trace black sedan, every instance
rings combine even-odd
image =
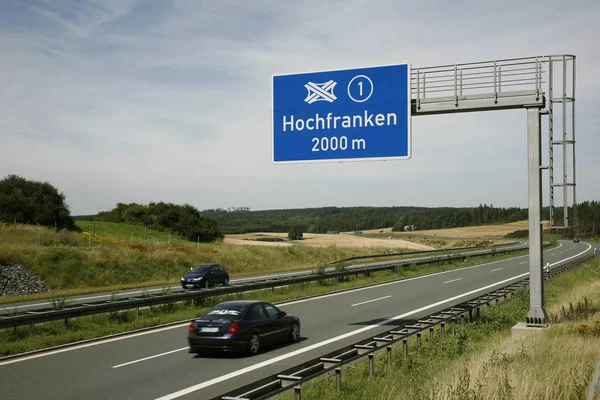
[[[215,306],[199,319],[192,321],[189,326],[188,340],[190,353],[198,353],[211,350],[247,352],[255,355],[264,345],[285,341],[295,342],[299,340],[300,334],[300,321],[298,317],[286,313],[270,303],[259,301],[227,301]]]
[[[201,264],[194,267],[186,274],[181,279],[181,284],[182,288],[187,289],[188,287],[195,288],[208,288],[213,286],[216,284],[222,284],[226,286],[229,284],[229,274],[223,266],[219,264],[214,263],[212,264]]]

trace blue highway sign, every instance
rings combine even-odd
[[[288,163],[404,159],[411,158],[411,108],[410,63],[385,66],[273,76],[273,163]]]

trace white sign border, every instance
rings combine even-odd
[[[352,67],[337,69],[329,69],[314,71],[307,71],[283,74],[273,74],[271,78],[271,135],[272,149],[271,162],[276,165],[289,164],[308,164],[331,163],[358,162],[381,161],[389,161],[406,160],[411,159],[412,155],[412,71],[410,62],[402,62],[400,63]],[[372,157],[360,158],[347,158],[308,160],[275,161],[275,136],[274,111],[275,107],[274,98],[274,77],[300,75],[324,72],[333,72],[382,67],[393,67],[395,66],[407,66],[407,90],[409,94],[407,116],[407,123],[408,127],[407,138],[407,156]]]

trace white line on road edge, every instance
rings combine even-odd
[[[84,348],[112,342],[136,337],[161,332],[167,330],[179,328],[190,325],[188,321],[180,324],[143,332],[133,334],[125,336],[120,336],[100,341],[82,344],[37,354],[0,362],[0,366],[2,366],[14,363],[56,354]]]
[[[113,369],[144,361],[158,357],[189,349],[188,345],[186,347],[170,351],[155,355],[140,359],[117,365],[112,367]]]
[[[493,272],[498,271],[504,269],[502,268],[497,268],[490,271]]]
[[[237,278],[230,281],[231,284],[255,279],[262,279],[274,277],[281,276],[293,275],[295,273],[283,273],[279,275],[262,275],[254,277],[241,278]],[[161,292],[165,289],[161,288],[153,288],[124,292],[118,292],[118,295],[123,297],[132,295],[141,294],[145,292]],[[28,304],[17,306],[13,306],[2,308],[0,310],[12,310],[22,308],[29,308],[39,306],[52,305],[52,302],[44,302],[40,303]],[[83,302],[90,300],[105,298],[110,298],[111,294],[103,294],[101,295],[90,296],[84,297],[75,297],[71,299],[72,301]],[[181,286],[174,284],[170,285],[170,289],[177,288]]]
[[[420,308],[391,318],[373,325],[367,326],[312,345],[253,365],[221,376],[161,397],[154,400],[168,400],[177,398],[213,385],[278,362],[312,350],[351,336],[367,331],[396,320],[401,319],[438,306],[493,287],[529,275],[529,272],[527,272],[499,282],[435,303]],[[592,247],[588,244],[588,248],[582,252],[563,260],[550,264],[552,266],[576,257],[588,251]]]
[[[458,278],[456,279],[455,279],[444,282],[444,284],[455,282],[464,279],[462,278]]]
[[[47,352],[39,353],[0,362],[0,366],[29,360],[84,348],[108,343],[116,341],[129,339],[145,335],[162,332],[167,330],[180,328],[189,326],[189,321],[175,325],[143,332],[120,336],[116,337],[68,347]],[[278,305],[279,307],[336,296],[353,293],[359,291],[371,289],[389,285],[403,283],[418,279],[422,279],[443,274],[487,266],[501,262],[515,260],[526,256],[515,257],[483,264],[452,270],[444,271],[437,273],[405,279],[398,281],[388,282],[378,285],[360,288],[342,292],[327,294],[320,296],[286,302]],[[592,246],[587,244],[588,248],[582,252],[556,263],[549,265],[552,266],[556,264],[576,257],[588,251]]]
[[[483,267],[501,262],[514,260],[526,256],[517,256],[517,257],[476,265],[455,270],[444,271],[427,275],[413,277],[397,281],[388,282],[376,285],[365,287],[334,293],[324,294],[319,296],[285,302],[277,305],[278,307],[282,307],[295,304],[322,299],[330,297],[344,295],[354,293],[359,291],[368,290],[385,286],[405,283],[415,280],[428,278],[434,276],[460,271]],[[93,346],[112,342],[120,340],[124,340],[144,335],[156,333],[171,329],[177,329],[189,325],[189,322],[183,322],[183,323],[171,326],[129,335],[124,335],[113,338],[83,344],[31,355],[0,362],[0,366],[42,357]]]
[[[523,261],[525,262],[520,262],[519,265],[525,264],[529,261]]]
[[[384,299],[392,297],[391,295],[387,296],[386,296],[375,299],[362,302],[351,305],[352,307],[364,304],[373,302]]]
[[[177,398],[191,393],[244,374],[301,354],[329,344],[367,331],[389,323],[427,310],[474,294],[514,280],[520,278],[527,276],[528,272],[486,286],[434,303],[391,318],[381,322],[361,328],[297,350],[253,365],[218,377],[164,396],[155,400],[168,400]]]

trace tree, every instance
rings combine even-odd
[[[27,224],[38,224],[63,229],[76,230],[74,222],[70,215],[68,206],[65,202],[65,195],[57,190],[54,186],[47,182],[30,181],[16,175],[9,175],[0,182],[0,220],[8,222],[16,221]]]
[[[302,229],[298,226],[292,226],[288,234],[288,238],[291,240],[299,240],[303,238],[303,234]]]

